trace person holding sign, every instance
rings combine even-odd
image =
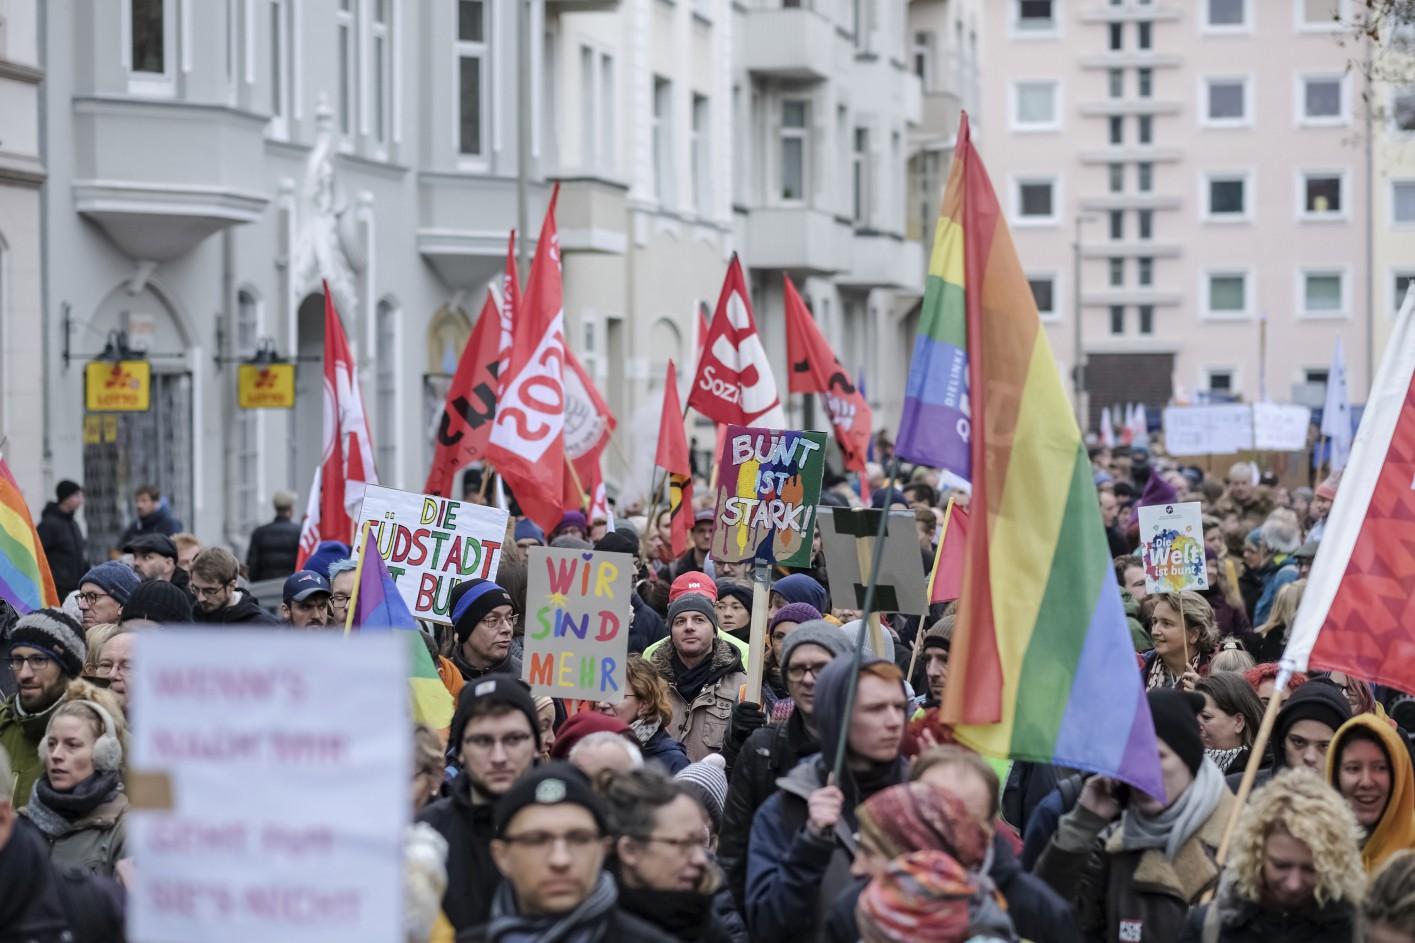
[[[516,613],[511,597],[503,587],[489,580],[474,579],[458,584],[451,592],[449,603],[456,642],[450,658],[465,680],[469,682],[489,674],[507,674],[520,678],[522,671],[521,659],[511,652]]]
[[[739,650],[718,635],[717,617],[713,601],[698,593],[687,593],[673,602],[668,611],[669,643],[652,652],[649,663],[667,681],[673,713],[669,732],[683,744],[690,760],[696,762],[708,754],[722,750],[739,687],[747,680]]]
[[[1186,591],[1180,593],[1160,593],[1151,620],[1151,636],[1155,648],[1143,656],[1143,673],[1147,689],[1176,688],[1192,691],[1202,676],[1207,674],[1207,665],[1216,643],[1212,609],[1207,601],[1196,592]]]

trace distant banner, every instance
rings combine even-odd
[[[632,618],[631,593],[635,562],[632,554],[537,547],[528,547],[523,679],[531,686],[533,695],[616,703],[624,699],[629,625]]]
[[[507,510],[371,485],[366,488],[359,520],[359,533],[365,521],[371,521],[376,544],[404,601],[415,618],[450,624],[449,597],[453,587],[471,578],[493,579],[497,571],[508,522]]]
[[[825,433],[729,425],[725,433],[716,496],[716,524],[709,553],[716,561],[735,562],[758,560],[786,566],[803,567],[810,565],[814,526],[824,467]]]
[[[1252,407],[1242,404],[1170,407],[1163,410],[1163,422],[1166,452],[1173,457],[1213,454],[1230,454],[1253,449],[1253,416]]]
[[[1141,556],[1146,578],[1147,591],[1153,593],[1208,590],[1202,519],[1202,507],[1200,501],[1142,507],[1138,509]]]
[[[1253,405],[1254,448],[1261,451],[1299,451],[1307,448],[1309,431],[1311,424],[1311,411],[1308,407],[1297,405],[1263,403]]]

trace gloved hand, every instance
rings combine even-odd
[[[752,732],[766,725],[767,719],[760,705],[750,702],[740,702],[734,707],[730,727],[730,738],[735,749],[740,749]]]

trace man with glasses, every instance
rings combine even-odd
[[[37,752],[51,716],[71,681],[81,674],[86,655],[83,628],[64,612],[54,608],[41,608],[19,619],[11,630],[5,655],[7,664],[17,683],[17,692],[0,704],[0,744],[11,757],[15,807],[21,807],[29,802],[32,786],[45,770]]]
[[[738,753],[732,769],[719,842],[719,855],[731,888],[740,905],[745,891],[747,842],[754,814],[776,790],[776,780],[790,772],[801,758],[821,750],[814,718],[814,695],[817,678],[826,665],[849,650],[848,638],[839,627],[822,619],[802,623],[782,642],[781,661],[783,676],[795,707],[784,724],[759,728],[748,737]]]
[[[335,561],[329,565],[329,577],[332,593],[330,601],[335,626],[342,627],[347,621],[349,604],[352,597],[357,565],[356,561],[351,558]]]
[[[522,672],[521,659],[512,649],[516,612],[511,596],[500,585],[488,580],[474,579],[458,584],[449,595],[450,614],[457,643],[449,658],[467,682],[492,674],[507,674],[519,678]]]
[[[89,569],[81,578],[76,601],[82,615],[82,626],[85,631],[95,625],[120,622],[122,608],[141,581],[132,568],[118,561],[107,561]]]
[[[328,627],[331,621],[330,600],[330,586],[325,577],[311,570],[302,570],[294,573],[286,580],[283,589],[283,602],[281,606],[281,621],[293,629],[323,629]]]
[[[237,587],[238,561],[229,551],[219,547],[211,547],[202,550],[192,563],[190,586],[196,601],[194,621],[198,623],[217,624],[278,624],[278,620],[264,610],[249,593]]]
[[[449,752],[456,757],[462,770],[449,787],[449,796],[427,805],[418,819],[430,825],[448,841],[447,886],[443,901],[443,912],[456,930],[462,931],[487,921],[497,873],[490,848],[494,834],[492,807],[531,766],[540,751],[538,717],[528,689],[516,678],[505,674],[488,676],[468,683],[461,691],[449,733]]]
[[[134,630],[123,626],[102,645],[96,667],[96,675],[100,678],[107,679],[109,691],[114,694],[126,712],[127,698],[126,681],[132,674],[132,661]]]

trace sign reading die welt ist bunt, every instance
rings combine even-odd
[[[1168,593],[1189,590],[1206,590],[1208,585],[1204,546],[1201,502],[1187,502],[1140,507],[1138,512],[1140,529],[1141,554],[1148,592]]]
[[[366,487],[357,531],[362,535],[364,522],[371,521],[376,544],[402,597],[415,618],[450,624],[449,597],[454,586],[469,579],[493,579],[498,568],[509,515],[505,510],[444,498],[370,485]]]
[[[527,594],[522,678],[530,684],[534,695],[618,703],[624,697],[629,624],[632,617],[631,593],[635,559],[631,554],[536,547],[527,548]]]
[[[714,559],[730,562],[757,560],[780,565],[803,567],[810,566],[813,530],[823,474],[826,433],[729,425],[725,434],[716,494],[716,522],[710,550]]]

